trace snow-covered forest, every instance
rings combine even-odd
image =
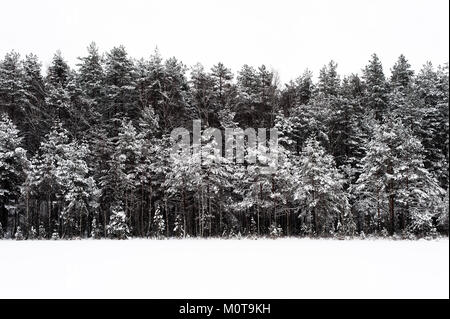
[[[12,51],[0,61],[0,238],[31,239],[107,238],[124,239],[134,237],[164,238],[168,237],[303,236],[319,237],[374,236],[407,238],[448,235],[449,164],[449,65],[435,66],[428,62],[419,70],[413,70],[403,55],[393,62],[389,74],[384,74],[382,63],[375,54],[368,58],[368,63],[354,74],[340,76],[337,63],[331,61],[323,67],[317,76],[306,70],[294,81],[282,85],[276,72],[265,66],[253,67],[246,64],[235,74],[221,62],[208,69],[200,64],[189,67],[176,58],[164,58],[156,51],[147,59],[133,59],[121,45],[104,54],[92,43],[75,68],[70,67],[60,52],[55,54],[49,68],[44,71],[37,55],[24,56]],[[175,160],[169,156],[173,145],[169,135],[177,126],[192,129],[192,120],[202,120],[203,128],[277,128],[279,132],[278,167],[273,174],[261,174],[262,163],[234,163],[223,159],[207,160],[211,155],[201,157],[201,165],[193,165],[195,153]],[[203,139],[205,151],[216,141]]]

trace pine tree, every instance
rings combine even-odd
[[[381,120],[386,112],[387,102],[387,85],[384,74],[382,65],[377,55],[373,54],[368,64],[363,71],[363,78],[365,82],[365,102],[367,106],[370,110],[374,111],[377,120]]]
[[[20,226],[18,226],[16,231],[14,237],[16,240],[23,240],[25,239]]]
[[[317,86],[317,89],[320,95],[322,95],[326,99],[332,97],[336,97],[338,94],[340,86],[340,80],[339,76],[337,72],[337,65],[334,61],[330,61],[328,65],[324,66],[320,71],[319,78],[319,82]]]
[[[403,141],[400,147],[398,147],[399,152],[398,156],[401,162],[399,166],[394,172],[396,176],[395,181],[398,185],[398,194],[396,198],[398,208],[397,210],[400,215],[401,227],[402,230],[410,230],[418,234],[423,234],[430,233],[436,226],[435,221],[440,213],[444,208],[444,202],[445,190],[440,187],[438,182],[429,171],[425,169],[423,161],[424,157],[424,150],[419,140],[413,136],[411,132],[407,130],[403,130]]]
[[[44,80],[41,73],[41,64],[36,55],[31,54],[27,55],[23,63],[24,75],[25,112],[25,117],[23,123],[20,128],[24,135],[24,142],[28,150],[33,154],[37,151],[42,137],[48,126],[48,115],[45,106],[45,98],[46,96]]]
[[[184,127],[191,114],[189,103],[189,86],[185,75],[186,71],[186,66],[175,58],[170,58],[164,62],[164,71],[162,81],[156,88],[159,89],[159,99],[155,105],[152,104],[160,120],[160,125],[159,125],[164,133],[170,133],[173,128],[180,127]]]
[[[192,102],[195,108],[196,112],[196,118],[201,120],[205,123],[206,127],[213,126],[217,126],[218,122],[217,114],[219,110],[219,105],[215,103],[214,98],[214,81],[210,74],[206,73],[204,68],[201,64],[197,64],[192,68],[190,81],[191,87]]]
[[[309,228],[317,235],[321,234],[325,235],[335,233],[337,225],[348,212],[349,206],[347,196],[343,188],[344,181],[341,173],[337,169],[333,157],[327,153],[314,136],[307,140],[306,145],[303,149],[301,156],[298,174],[298,184],[295,190],[295,199],[298,201],[302,211],[300,215]]]
[[[234,104],[236,99],[236,88],[233,82],[233,74],[230,69],[226,68],[222,63],[218,63],[212,67],[210,76],[213,82],[213,97],[214,109],[216,109],[218,113],[218,119],[220,123],[221,127],[233,127],[235,113],[233,109]]]
[[[77,78],[76,79],[81,95],[79,102],[80,106],[84,113],[82,116],[86,121],[85,125],[99,125],[102,118],[102,113],[105,107],[104,103],[106,102],[105,89],[105,74],[103,68],[103,58],[98,49],[95,43],[91,43],[87,49],[88,53],[86,57],[79,58],[80,62],[78,65],[79,69]]]
[[[40,226],[39,224],[38,233],[38,239],[43,239],[47,238],[47,236],[45,228],[42,224]]]
[[[259,127],[257,122],[252,121],[257,118],[258,114],[256,113],[261,112],[258,105],[259,99],[259,89],[260,85],[257,71],[252,66],[244,65],[237,75],[238,102],[235,107],[236,116],[235,118],[242,128],[252,127],[252,123]]]
[[[106,54],[105,63],[105,90],[107,98],[104,104],[105,108],[102,112],[104,119],[109,122],[108,132],[110,136],[115,136],[119,127],[121,118],[125,117],[132,120],[137,120],[139,114],[135,92],[136,83],[135,82],[135,67],[132,61],[128,58],[128,54],[123,46],[113,48],[110,52]]]
[[[305,72],[294,81],[290,81],[286,86],[284,90],[282,90],[280,98],[280,108],[285,115],[289,115],[294,107],[297,106],[309,104],[310,101],[313,97],[316,90],[315,86],[312,79],[313,75],[312,72],[308,70],[303,71]]]
[[[424,167],[422,154],[423,150],[419,140],[397,119],[388,120],[382,125],[376,128],[372,140],[368,143],[366,156],[362,160],[362,172],[357,183],[357,190],[359,197],[356,209],[367,217],[369,231],[373,229],[380,231],[386,226],[392,234],[399,229],[405,230],[409,228],[416,232],[430,231],[432,219],[442,205],[443,190],[439,186],[436,180]]]
[[[64,129],[60,123],[56,123],[50,133],[46,135],[44,140],[41,144],[38,152],[31,160],[30,166],[27,171],[28,176],[22,188],[25,202],[25,206],[29,206],[31,201],[34,199],[45,206],[47,220],[45,222],[47,235],[51,235],[53,231],[60,213],[60,204],[66,190],[62,184],[63,180],[59,175],[64,172],[61,169],[61,163],[66,160],[69,160],[69,147],[70,141],[67,130]],[[40,214],[37,206],[31,218],[36,225],[40,224]]]
[[[269,222],[275,217],[274,211],[276,203],[272,198],[272,193],[274,190],[274,182],[271,174],[266,174],[262,172],[267,169],[267,165],[270,164],[267,153],[269,148],[265,145],[258,144],[257,147],[248,148],[245,160],[246,166],[241,166],[236,169],[236,179],[235,186],[239,195],[239,199],[235,205],[237,210],[243,212],[249,212],[253,213],[250,217],[256,218],[257,228],[257,234],[260,235],[267,232],[265,215],[270,213]]]
[[[76,231],[81,236],[89,234],[90,218],[95,215],[98,208],[98,201],[99,191],[95,182],[91,175],[90,169],[86,161],[88,157],[88,146],[82,143],[73,142],[67,145],[65,156],[58,163],[56,174],[58,181],[62,189],[62,201],[63,209],[60,214],[61,221],[63,226],[62,237],[65,237],[67,231]]]
[[[142,150],[144,145],[143,136],[139,134],[131,121],[127,122],[123,120],[115,143],[115,149],[113,155],[112,160],[118,160],[120,170],[116,171],[118,174],[115,187],[117,187],[120,191],[118,200],[125,204],[123,207],[127,217],[128,216],[130,229],[134,234],[133,229],[139,228],[138,225],[143,220],[138,216],[136,216],[137,199],[136,194],[140,187],[140,181],[138,178],[138,166],[142,157]]]
[[[313,76],[312,72],[308,70],[305,70],[302,76],[297,79],[296,81],[297,87],[296,104],[299,105],[303,105],[308,104],[313,95],[315,88],[312,78]]]
[[[153,218],[153,225],[154,235],[158,238],[162,238],[164,235],[166,228],[166,224],[164,219],[161,213],[161,211],[159,207],[157,207]]]
[[[298,105],[291,111],[290,120],[293,124],[292,138],[296,143],[295,152],[299,155],[305,144],[307,139],[314,135],[324,146],[329,144],[327,121],[330,117],[330,108],[323,104],[314,100],[306,105]]]
[[[18,214],[18,200],[20,196],[20,187],[25,179],[25,171],[27,164],[26,151],[21,147],[22,137],[20,137],[18,130],[6,114],[4,114],[0,119],[0,221],[7,230],[8,226],[8,217],[9,213],[13,213]]]
[[[269,229],[269,233],[272,238],[276,238],[281,237],[283,233],[282,229],[279,225],[274,222],[273,222],[270,227]]]
[[[79,74],[78,79],[82,87],[87,98],[93,99],[92,103],[92,107],[96,107],[101,103],[100,99],[103,93],[104,77],[103,64],[102,66],[103,59],[102,55],[99,53],[98,48],[93,41],[87,48],[88,54],[86,57],[79,58],[80,62],[78,65],[79,67]]]
[[[414,72],[411,70],[411,66],[403,54],[399,56],[399,57],[396,63],[393,67],[391,71],[390,85],[392,89],[405,90],[409,89],[412,84]]]
[[[92,220],[91,226],[91,230],[90,237],[97,239],[101,238],[101,231],[98,224],[96,217],[95,216]]]
[[[341,157],[336,161],[340,164],[349,165],[352,171],[351,176],[357,174],[357,165],[364,154],[364,146],[370,131],[370,129],[373,125],[373,112],[365,110],[362,105],[363,94],[363,90],[361,81],[357,75],[354,74],[349,77],[344,78],[340,92],[341,96],[339,111],[335,116],[335,120],[331,122],[339,127],[336,131],[342,134],[338,135],[340,144],[334,143],[341,146],[335,150],[340,150],[334,155]]]
[[[72,104],[68,86],[73,79],[73,74],[67,63],[62,56],[61,52],[57,51],[53,58],[52,62],[48,69],[45,83],[46,95],[46,106],[50,119],[53,120],[57,119],[68,126],[71,124],[71,118]]]
[[[27,240],[28,239],[33,240],[38,239],[37,231],[35,227],[33,226],[32,226],[29,232]]]
[[[111,208],[111,213],[110,220],[107,227],[107,233],[109,238],[116,239],[127,239],[130,235],[129,229],[126,220],[126,216],[124,210],[120,206],[116,206]]]
[[[425,151],[425,167],[431,171],[439,180],[443,188],[448,188],[448,169],[449,157],[448,159],[449,150],[448,145],[449,127],[448,120],[449,116],[448,83],[448,67],[439,69],[436,73],[431,63],[426,63],[416,78],[414,91],[419,102],[422,112],[421,116],[416,125],[420,127],[416,130],[421,138]]]
[[[25,108],[24,79],[23,64],[20,59],[20,55],[16,52],[13,51],[6,54],[4,60],[0,62],[0,113],[7,113],[11,119],[24,119]]]
[[[256,122],[253,127],[264,127],[268,128],[273,126],[276,114],[278,102],[278,95],[277,80],[276,76],[273,71],[268,70],[265,65],[261,65],[258,69],[257,77],[258,81],[258,89],[257,96],[258,110],[259,114],[257,114],[260,119],[256,119]],[[255,123],[255,119],[253,120]]]
[[[348,162],[348,159],[353,156],[351,147],[352,141],[352,131],[355,118],[361,114],[359,101],[354,92],[358,89],[357,87],[359,78],[354,76],[350,78],[344,78],[341,87],[341,82],[337,72],[337,64],[332,61],[321,70],[318,87],[318,95],[315,102],[328,110],[326,119],[328,136],[327,150],[335,159],[337,166],[340,167]]]
[[[173,232],[176,237],[181,238],[186,236],[185,230],[184,227],[184,223],[182,214],[177,214],[175,220]]]
[[[54,56],[51,64],[48,70],[47,78],[47,82],[53,85],[60,85],[64,87],[68,84],[70,73],[70,69],[67,63],[62,56],[62,53],[59,51],[57,51]]]

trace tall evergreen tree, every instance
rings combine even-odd
[[[125,117],[134,120],[138,119],[139,114],[135,92],[136,83],[135,82],[135,67],[133,63],[129,58],[124,46],[114,47],[114,48],[106,54],[105,63],[105,82],[106,100],[102,114],[104,120],[108,121],[109,125],[108,132],[111,137],[117,135],[121,122],[121,118]]]
[[[8,219],[9,215],[15,216],[13,228],[10,233],[16,233],[14,227],[18,227],[18,207],[19,209],[18,200],[20,196],[20,187],[25,178],[25,171],[27,164],[26,152],[21,146],[22,139],[17,128],[5,113],[0,119],[0,223],[7,231],[8,227]]]
[[[381,62],[376,54],[373,54],[369,63],[363,70],[363,78],[365,82],[365,103],[370,110],[374,111],[377,120],[381,120],[386,112],[387,102],[387,85]]]
[[[302,151],[298,173],[298,184],[294,195],[302,210],[301,214],[308,230],[317,235],[321,234],[325,235],[332,234],[338,230],[337,226],[349,212],[349,205],[347,196],[343,188],[344,181],[342,175],[337,169],[333,157],[325,152],[325,150],[313,136],[308,139],[305,146]]]

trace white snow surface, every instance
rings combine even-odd
[[[375,240],[345,240],[280,239],[280,240],[133,240],[123,241],[101,240],[47,241],[24,241],[0,240],[0,298],[186,298],[190,299],[205,298],[418,298],[449,298],[449,239],[409,241]]]

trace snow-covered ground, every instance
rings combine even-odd
[[[76,298],[80,297],[125,298],[360,298],[449,298],[449,240],[424,241],[353,240],[349,241],[327,240],[287,239],[282,240],[167,240],[163,241],[147,240],[112,241],[0,241],[0,298]]]

